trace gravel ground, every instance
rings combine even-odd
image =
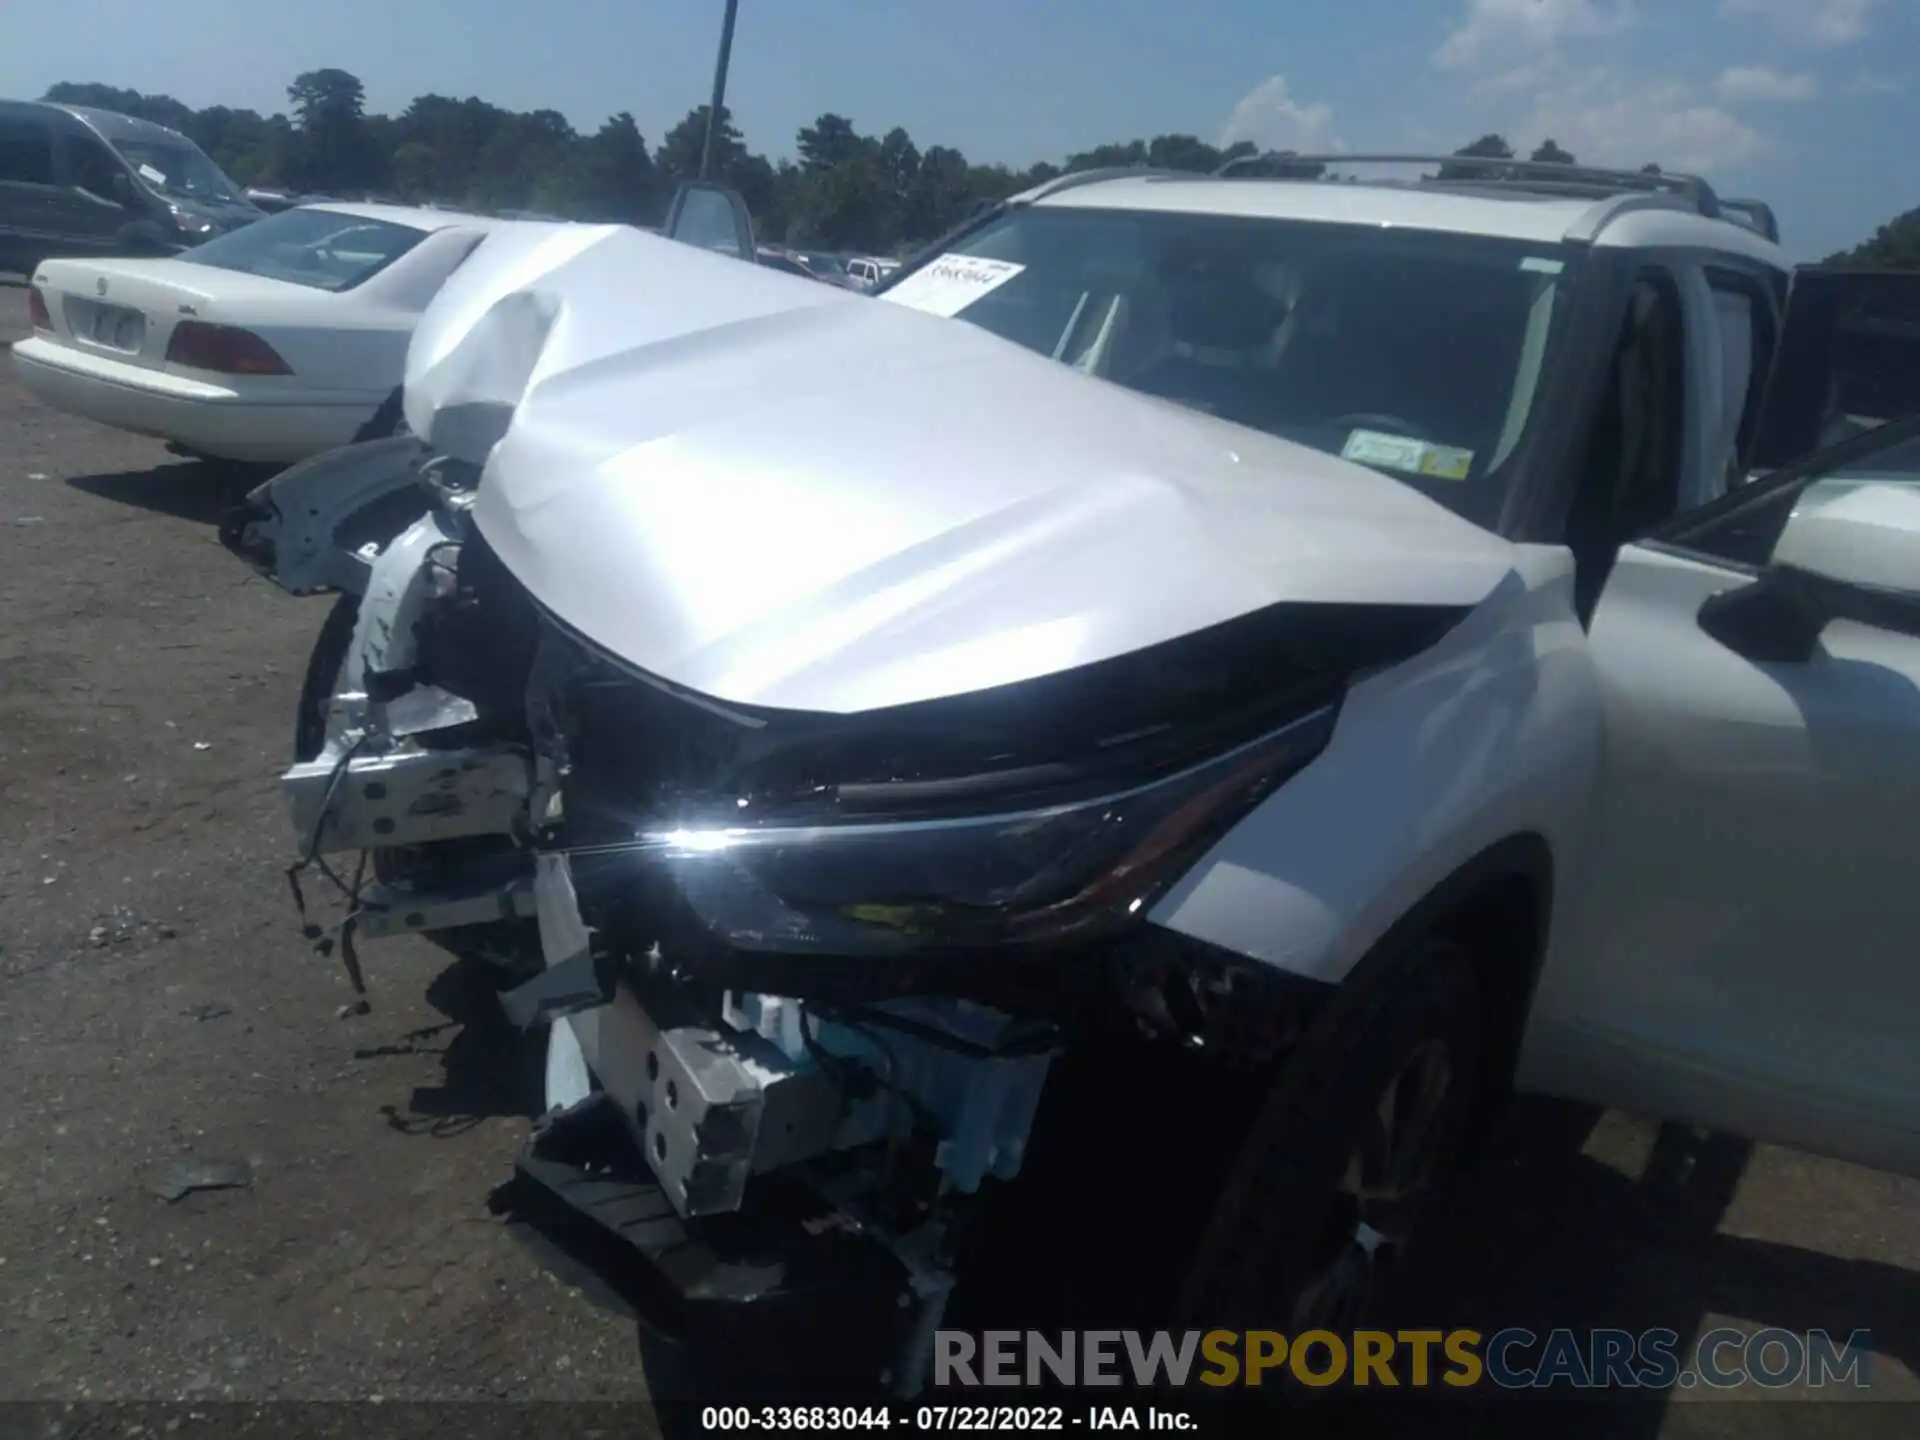
[[[404,941],[368,949],[372,1014],[345,1017],[346,979],[298,936],[281,873],[290,848],[275,787],[301,670],[326,602],[293,600],[246,574],[213,538],[223,480],[210,466],[169,457],[161,445],[58,414],[29,400],[0,363],[0,1047],[7,1058],[0,1163],[0,1400],[642,1400],[646,1390],[633,1324],[549,1277],[486,1208],[538,1097],[538,1059],[501,1036],[478,991],[433,947]],[[1641,1436],[1806,1434],[1815,1411],[1855,1433],[1920,1431],[1920,1184],[1789,1153],[1528,1103],[1429,1238],[1415,1287],[1435,1324],[1669,1326],[1687,1335],[1718,1323],[1875,1332],[1874,1395],[1900,1407],[1668,1402],[1551,1423],[1562,1432]],[[202,1161],[247,1184],[164,1202],[154,1190],[181,1161]],[[22,291],[0,279],[0,343],[25,333]]]

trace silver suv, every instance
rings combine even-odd
[[[404,396],[413,435],[298,466],[252,496],[228,543],[290,590],[343,592],[313,659],[287,788],[305,856],[372,851],[377,883],[354,891],[356,935],[429,932],[520,973],[508,1012],[549,1030],[548,1116],[520,1162],[523,1181],[600,1223],[662,1276],[692,1331],[761,1365],[914,1388],[945,1321],[991,1319],[1014,1253],[1063,1296],[1063,1255],[1127,1267],[1103,1325],[1347,1330],[1360,1321],[1424,1207],[1515,1084],[1920,1173],[1920,888],[1911,883],[1920,781],[1920,487],[1913,469],[1920,278],[1793,272],[1763,205],[1722,201],[1698,178],[1497,162],[1472,180],[1337,181],[1125,172],[1068,176],[978,215],[865,298],[733,261],[755,253],[738,197],[699,186],[674,207],[702,248],[619,229],[516,227],[486,240],[415,332]]]

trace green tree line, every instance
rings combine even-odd
[[[709,107],[695,107],[651,146],[624,110],[585,133],[554,110],[510,111],[475,97],[419,95],[399,115],[368,114],[362,82],[346,70],[328,68],[301,73],[288,88],[289,112],[270,115],[222,106],[194,109],[173,98],[94,83],[56,83],[44,98],[137,115],[185,133],[242,184],[345,197],[375,197],[495,212],[529,211],[585,220],[656,224],[676,183],[697,174]],[[714,175],[741,190],[764,240],[837,249],[899,251],[942,234],[975,206],[1071,171],[1124,164],[1203,172],[1257,152],[1249,141],[1221,148],[1184,133],[1108,144],[1022,169],[974,162],[953,146],[919,146],[900,126],[873,136],[837,112],[823,114],[797,132],[794,158],[775,161],[753,150],[724,108],[714,154]],[[1831,258],[1831,263],[1920,267],[1919,209],[1896,219],[1858,249]],[[1453,153],[1482,160],[1517,158],[1504,136],[1488,133]],[[1284,155],[1257,162],[1270,173],[1318,178],[1321,167],[1291,164]],[[1575,157],[1549,137],[1527,154],[1531,161],[1575,164]],[[1442,165],[1440,179],[1486,174],[1484,167]]]
[[[242,184],[338,196],[370,196],[496,212],[522,210],[596,221],[656,223],[675,184],[697,173],[709,108],[699,105],[650,146],[629,112],[616,113],[591,132],[578,131],[557,111],[512,112],[475,97],[419,96],[397,116],[368,113],[361,80],[341,69],[301,73],[288,88],[288,112],[270,115],[222,106],[195,109],[173,98],[94,83],[63,82],[48,89],[45,99],[113,110],[155,121],[188,135]],[[1073,170],[1136,164],[1202,172],[1256,152],[1250,141],[1223,148],[1180,134],[1109,144],[1023,169],[974,162],[953,146],[918,146],[903,127],[868,135],[842,114],[824,113],[797,133],[794,158],[774,161],[753,149],[724,109],[714,155],[714,174],[742,191],[766,240],[831,248],[897,250],[932,238],[958,222],[972,207]],[[1460,153],[1511,155],[1500,137],[1484,137]],[[1573,160],[1548,140],[1534,158]],[[1312,173],[1281,160],[1264,162],[1279,173]]]

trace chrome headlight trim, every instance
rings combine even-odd
[[[1223,831],[1321,752],[1331,734],[1339,705],[1330,704],[1262,736],[1169,776],[1039,808],[910,820],[788,823],[776,815],[745,823],[682,824],[641,830],[626,847],[643,863],[665,868],[701,929],[724,946],[749,951],[863,955],[1064,944],[1081,940],[1137,918]]]

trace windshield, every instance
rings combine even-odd
[[[178,258],[194,264],[246,273],[332,292],[344,291],[360,284],[418,244],[428,232],[408,226],[319,209],[296,208],[279,213],[190,249]]]
[[[186,141],[159,141],[140,139],[121,139],[113,142],[115,149],[151,186],[165,194],[205,201],[241,203],[243,198],[234,184],[209,157]]]
[[[1421,490],[1465,517],[1490,527],[1498,521],[1507,490],[1506,464],[1526,430],[1575,262],[1565,248],[1446,233],[1214,215],[1021,206],[974,233],[880,293],[892,301],[961,318],[1090,374],[1370,466]]]

